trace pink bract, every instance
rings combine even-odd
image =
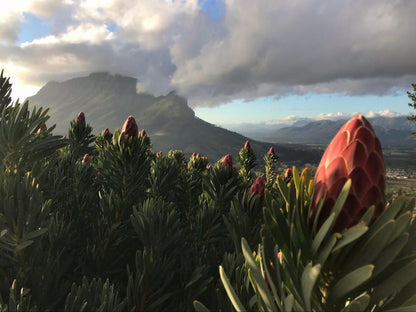
[[[138,127],[136,122],[133,116],[130,115],[126,120],[124,123],[122,128],[121,135],[122,136],[126,135],[128,137],[137,137],[138,135]]]
[[[328,218],[342,188],[347,180],[351,179],[352,185],[345,203],[335,225],[335,230],[339,231],[357,224],[367,209],[374,205],[375,211],[371,222],[382,212],[385,202],[385,177],[386,173],[381,146],[370,123],[361,115],[357,115],[344,124],[327,147],[322,157],[315,176],[315,190],[312,202],[311,218],[315,217],[320,200],[326,195],[319,218],[321,224]]]

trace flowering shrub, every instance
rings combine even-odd
[[[53,126],[46,129],[47,111],[35,108],[30,114],[28,103],[11,103],[9,81],[0,75],[0,153],[3,158],[0,182],[0,311],[178,311],[207,310],[203,303],[213,310],[330,311],[411,311],[415,306],[416,251],[416,229],[411,217],[413,202],[401,197],[384,205],[384,170],[380,148],[368,123],[361,116],[357,122],[348,124],[331,145],[314,180],[308,168],[299,173],[294,166],[287,174],[276,175],[278,156],[272,148],[264,155],[264,169],[258,166],[249,142],[245,143],[236,158],[237,165],[229,154],[212,164],[202,155],[195,153],[188,158],[180,151],[171,150],[167,155],[152,152],[150,137],[138,128],[133,116],[128,117],[121,130],[115,129],[112,134],[107,128],[95,137],[82,112],[71,122],[67,138],[53,135]],[[344,158],[345,168],[338,171],[333,167]],[[341,141],[347,132],[348,141]]]

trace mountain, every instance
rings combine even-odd
[[[154,152],[161,151],[166,153],[171,149],[180,149],[187,155],[197,152],[208,157],[213,162],[228,153],[235,157],[244,144],[248,137],[215,126],[196,117],[193,110],[189,107],[185,98],[179,96],[174,92],[158,97],[149,94],[136,92],[136,79],[105,73],[94,73],[86,77],[81,77],[62,82],[50,82],[40,89],[36,95],[28,98],[30,105],[46,107],[50,108],[49,113],[51,117],[49,125],[56,124],[55,133],[66,134],[72,120],[74,120],[79,111],[84,111],[88,123],[93,127],[95,134],[108,127],[110,131],[121,127],[127,117],[133,114],[140,129],[145,129],[151,139]],[[251,146],[257,154],[258,159],[262,159],[263,155],[267,152],[270,146],[274,147],[283,162],[288,163],[294,160],[302,162],[316,162],[321,157],[319,152],[306,150],[301,146],[297,146],[281,144],[277,145],[250,140]]]
[[[294,123],[290,126],[286,125],[281,126],[273,125],[269,127],[255,128],[254,130],[249,127],[245,127],[246,131],[240,132],[249,137],[270,142],[305,144],[328,144],[340,128],[348,119],[339,119],[337,120],[321,120],[305,122],[303,119],[300,123]],[[405,147],[416,148],[416,138],[411,136],[412,130],[415,131],[414,126],[406,120],[406,116],[387,117],[383,116],[368,118],[383,147]]]

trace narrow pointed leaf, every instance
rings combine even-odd
[[[234,307],[237,311],[244,311],[246,310],[238,297],[229,281],[229,280],[222,267],[223,266],[219,266],[220,277],[224,287],[230,300]]]
[[[304,269],[302,274],[301,281],[301,285],[307,312],[311,310],[311,295],[317,279],[320,273],[321,267],[320,263],[312,267],[312,263],[309,263]]]
[[[369,227],[362,223],[358,223],[358,224],[348,229],[344,232],[342,233],[342,237],[337,243],[335,247],[332,251],[333,252],[347,245],[356,240],[360,237],[365,233],[367,232],[368,228]]]
[[[366,265],[355,270],[351,272],[339,280],[334,286],[330,295],[333,301],[335,301],[341,298],[346,295],[351,291],[358,287],[368,280],[371,276],[375,265],[371,265]]]

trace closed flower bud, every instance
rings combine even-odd
[[[82,124],[85,125],[85,117],[84,112],[81,111],[77,116],[76,121],[78,124]]]
[[[121,133],[121,137],[122,136],[126,135],[128,138],[133,137],[137,137],[138,135],[138,127],[135,120],[133,116],[130,115],[126,120],[123,125]]]
[[[250,142],[248,141],[246,141],[244,147],[244,149],[248,150],[251,149]]]
[[[46,131],[47,129],[47,128],[46,124],[44,124],[37,130],[37,134],[39,134]]]
[[[321,224],[329,216],[341,190],[347,180],[351,178],[351,188],[345,203],[335,225],[335,230],[339,232],[344,228],[348,228],[358,223],[365,211],[374,204],[375,210],[372,221],[381,213],[384,207],[385,187],[385,168],[381,146],[369,122],[361,115],[357,115],[346,123],[339,131],[325,150],[315,176],[315,190],[312,202],[311,218],[315,216],[319,202],[326,192],[326,197],[319,217]]]
[[[270,147],[269,151],[268,152],[269,155],[275,155],[275,152],[273,147]]]
[[[292,172],[290,168],[287,168],[284,174],[284,179],[286,183],[289,183],[291,181],[292,177]]]
[[[83,157],[82,162],[84,164],[89,164],[90,162],[89,154],[85,154]]]
[[[105,136],[109,134],[109,130],[110,129],[106,128],[102,131],[101,135],[105,137]]]
[[[222,167],[231,168],[233,166],[232,157],[230,154],[228,154],[222,158],[221,161],[221,165]]]
[[[263,178],[260,175],[253,183],[249,191],[249,195],[258,194],[260,195],[260,200],[263,201],[265,192],[265,186]]]
[[[148,136],[147,135],[146,131],[143,129],[142,129],[139,134],[139,136],[143,138],[144,137]]]

